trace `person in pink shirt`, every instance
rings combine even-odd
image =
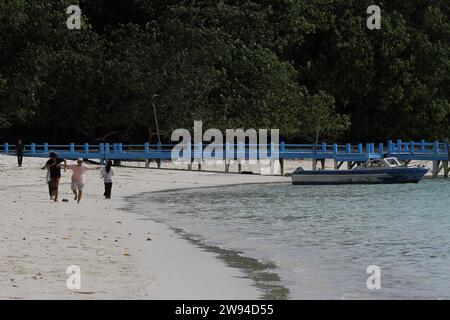
[[[84,165],[84,162],[82,158],[78,158],[76,164],[67,165],[66,167],[71,170],[73,171],[72,178],[71,188],[75,196],[74,200],[76,200],[78,204],[79,203],[80,203],[83,193],[83,189],[85,184],[85,175],[86,171],[91,170],[97,170],[101,168],[94,168]]]

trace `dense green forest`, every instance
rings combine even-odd
[[[196,0],[0,0],[0,117],[12,125],[11,129],[0,129],[0,136],[24,135],[26,139],[54,141],[63,140],[129,140],[148,139],[148,132],[154,128],[153,102],[157,111],[160,128],[167,141],[175,128],[192,128],[194,120],[202,120],[205,128],[279,128],[284,138],[293,141],[312,141],[318,127],[323,141],[384,141],[388,139],[441,139],[450,135],[450,0]],[[82,11],[82,30],[68,30],[66,23],[68,18],[67,6],[79,5]],[[374,4],[381,8],[381,30],[367,29],[367,7]]]

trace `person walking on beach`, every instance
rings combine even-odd
[[[23,156],[25,149],[25,145],[23,144],[21,139],[18,139],[16,145],[16,153],[18,161],[18,166],[22,168]]]
[[[66,165],[64,166],[67,168],[73,171],[71,188],[75,196],[74,199],[75,200],[79,203],[80,203],[83,193],[83,189],[85,185],[85,175],[86,171],[91,170],[97,170],[101,168],[94,168],[84,165],[84,162],[82,158],[78,158],[76,162],[76,164]]]
[[[58,158],[56,153],[52,152],[50,154],[50,158],[47,162],[45,168],[50,171],[50,178],[51,196],[55,203],[56,202],[58,201],[58,193],[59,183],[61,176],[61,163],[64,163],[64,171],[66,166],[66,161],[67,160]]]
[[[111,160],[109,160],[106,166],[102,168],[101,175],[104,181],[105,190],[104,195],[106,199],[111,199],[111,194],[113,182],[112,178],[114,174],[114,169],[113,171],[112,164],[113,164]]]
[[[50,170],[48,167],[47,169],[45,164],[44,167],[41,169],[45,169],[46,171],[46,182],[48,186],[49,195],[51,200],[52,200],[52,187],[50,175]]]

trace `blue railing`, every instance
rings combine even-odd
[[[191,158],[204,158],[207,151],[213,156],[221,156],[217,153],[222,151],[221,158],[233,158],[260,159],[269,158],[292,159],[333,159],[339,161],[366,161],[366,160],[393,156],[403,160],[430,160],[445,161],[449,160],[449,154],[448,145],[443,142],[428,142],[424,141],[418,142],[405,142],[398,140],[390,141],[386,144],[381,143],[351,144],[286,144],[282,142],[278,144],[257,145],[247,144],[229,144],[217,145],[205,143],[188,145],[188,150],[191,154]],[[52,150],[61,157],[69,159],[83,158],[105,160],[134,160],[157,159],[161,160],[172,159],[172,150],[176,144],[135,144],[125,145],[121,143],[107,143],[94,145],[86,144],[50,145],[46,143],[42,144],[33,143],[26,146],[24,156],[31,157],[47,157]],[[0,153],[14,155],[16,151],[16,146],[6,143],[0,146]],[[183,152],[178,153],[179,158],[183,157]],[[215,147],[219,148],[215,150],[210,151]]]

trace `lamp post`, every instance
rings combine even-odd
[[[154,99],[159,96],[158,94],[154,94],[152,97],[152,103],[154,114],[155,121],[157,133],[158,144],[161,144],[161,141],[159,132],[159,128],[157,116],[155,104]]]

